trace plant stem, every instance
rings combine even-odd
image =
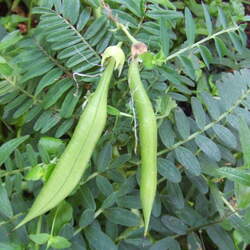
[[[186,234],[185,235],[192,233],[190,232],[198,231],[203,228],[217,224],[222,222],[229,217],[234,214],[238,212],[239,211],[236,211],[232,212],[227,215],[226,215],[223,217],[215,221],[206,223],[199,226],[194,227],[190,228]],[[181,235],[177,234],[179,235],[170,236],[175,239],[179,237],[184,236],[183,234]]]
[[[74,31],[75,33],[81,40],[89,49],[90,50],[93,52],[98,59],[101,59],[100,55],[96,52],[96,50],[92,48],[92,46],[88,43],[77,29],[66,19],[61,16],[62,15],[57,14],[57,16],[63,20],[63,22],[67,24],[70,28],[70,29]]]
[[[250,2],[246,0],[241,0],[242,3],[250,5]]]
[[[32,20],[32,9],[34,0],[31,0],[30,3],[29,7],[28,22],[28,32],[31,28]]]
[[[10,78],[6,77],[8,76],[2,75],[3,78],[12,85],[12,86],[20,91],[26,95],[34,100],[34,102],[40,102],[40,101],[36,99],[36,97],[31,94],[17,85],[15,81]]]
[[[136,43],[138,43],[138,40],[137,40],[131,35],[126,27],[122,24],[118,22],[116,24],[118,28],[120,28],[126,35],[133,44]]]
[[[4,119],[3,120],[1,116],[0,119],[0,121],[3,125],[4,123],[4,127],[5,125],[7,129],[12,133],[14,133],[14,131]],[[1,173],[1,169],[0,171]],[[3,134],[2,133],[2,135],[3,135]],[[1,138],[1,140],[2,140],[2,139]]]
[[[98,209],[95,213],[94,218],[96,219],[104,210],[100,208],[101,209]],[[85,227],[81,227],[79,228],[74,232],[73,236],[74,236],[81,232]]]
[[[99,172],[95,172],[93,173],[89,176],[88,177],[87,179],[80,183],[80,185],[83,185],[90,181],[92,179],[99,175]]]
[[[222,193],[221,196],[221,197],[225,205],[234,213],[240,218],[242,217],[238,214],[237,210],[228,202],[228,201],[223,195]]]
[[[241,27],[239,26],[234,26],[226,29],[222,30],[207,37],[193,44],[192,45],[179,50],[176,52],[170,55],[166,58],[166,62],[174,58],[179,56],[179,55],[188,51],[189,50],[199,46],[200,45],[210,40],[215,38],[220,35],[238,30]]]
[[[64,73],[70,78],[72,78],[72,73],[65,67],[60,63],[59,62],[58,60],[48,53],[46,49],[41,45],[39,41],[34,38],[36,37],[32,37],[34,41],[34,42],[39,49],[44,55],[48,57],[50,61],[51,61],[58,67],[63,70]]]
[[[101,0],[101,5],[106,12],[108,13],[108,17],[116,24],[117,28],[122,30],[132,43],[133,44],[138,43],[138,40],[137,40],[131,35],[126,26],[121,23],[120,23],[118,19],[112,15],[112,9],[108,6],[110,5],[106,4],[104,0]]]
[[[49,249],[50,245],[50,238],[52,238],[54,233],[54,230],[56,219],[58,212],[58,206],[55,213],[52,223],[52,225],[50,234],[49,241],[48,239],[46,250]]]
[[[17,174],[18,173],[23,172],[32,168],[31,166],[27,167],[21,169],[17,169],[9,171],[3,171],[5,170],[0,171],[0,177],[5,177],[11,175]]]
[[[11,221],[15,220],[24,214],[25,213],[19,213],[15,215],[10,218],[9,220],[3,221],[0,222],[0,227],[7,224],[13,222]]]
[[[94,216],[95,220],[104,210],[100,208],[100,209],[97,210]]]
[[[249,89],[234,103],[236,104],[232,105],[230,109],[220,115],[218,119],[206,125],[203,129],[196,132],[190,135],[189,137],[182,141],[180,141],[172,146],[172,147],[165,149],[159,152],[158,151],[158,156],[159,156],[166,153],[171,151],[184,144],[190,141],[200,134],[204,133],[206,131],[225,118],[231,113],[235,110],[234,109],[238,107],[242,102],[250,93],[250,89]]]
[[[12,2],[11,10],[14,10],[19,4],[20,0],[14,0],[13,4]],[[10,1],[6,1],[7,3]]]
[[[36,233],[37,234],[39,234],[41,230],[42,216],[40,216],[38,220],[37,228]],[[39,250],[40,248],[39,244],[35,243],[35,250]]]

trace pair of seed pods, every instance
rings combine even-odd
[[[105,127],[107,116],[107,102],[109,85],[114,69],[123,67],[125,57],[119,46],[110,46],[104,53],[103,59],[108,62],[99,82],[97,89],[91,97],[81,116],[76,128],[70,141],[50,177],[41,190],[25,218],[15,227],[18,228],[36,217],[45,213],[56,206],[70,194],[79,182],[87,166],[96,145]],[[128,77],[129,85],[134,102],[139,123],[139,136],[140,142],[141,164],[140,193],[145,223],[145,228],[144,233],[147,234],[152,209],[156,191],[157,179],[157,125],[155,116],[151,102],[141,81],[138,65],[138,60],[133,58],[129,66]]]

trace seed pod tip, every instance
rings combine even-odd
[[[125,60],[125,55],[123,51],[120,46],[121,46],[121,44],[117,44],[119,45],[111,46],[107,47],[103,54],[102,55],[102,60],[101,62],[102,66],[104,65],[107,59],[111,58],[115,59],[115,69],[118,69],[120,76]]]
[[[147,46],[145,43],[141,42],[136,42],[138,43],[134,43],[131,48],[131,52],[132,58],[136,58],[136,57],[145,53],[148,51]]]

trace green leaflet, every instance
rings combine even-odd
[[[98,86],[95,92],[91,98],[86,108],[81,116],[72,138],[49,179],[40,192],[26,217],[15,227],[18,228],[34,218],[43,214],[57,205],[70,194],[77,184],[88,165],[87,164],[91,156],[96,144],[102,133],[106,122],[107,112],[107,98],[109,85],[115,65],[115,60],[111,59],[101,78]]]
[[[11,154],[18,146],[29,138],[29,136],[27,135],[25,136],[24,136],[10,140],[2,145],[1,144],[0,151],[0,165],[6,161],[7,159]]]
[[[222,167],[217,170],[218,174],[231,180],[239,184],[247,186],[250,186],[250,174],[248,170],[237,168],[226,167]]]

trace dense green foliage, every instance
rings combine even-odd
[[[0,142],[0,178],[0,249],[47,249],[63,248],[68,249],[123,250],[148,249],[152,250],[179,249],[189,250],[208,249],[244,249],[250,242],[250,187],[249,175],[250,153],[250,73],[248,69],[250,62],[250,52],[246,47],[245,24],[239,25],[246,19],[241,1],[232,0],[227,3],[217,0],[207,0],[202,5],[193,0],[175,1],[151,0],[106,0],[113,12],[96,0],[43,0],[31,11],[40,23],[25,35],[13,29],[6,17],[2,23],[9,33],[0,32]],[[116,74],[112,81],[108,102],[109,115],[104,134],[99,141],[87,170],[80,183],[70,196],[55,209],[15,231],[11,231],[27,212],[43,184],[49,177],[60,156],[70,139],[89,94],[95,90],[101,73],[101,55],[105,48],[122,41],[122,47],[127,55],[127,61],[120,77]],[[133,100],[129,91],[127,76],[131,42],[116,22],[120,23],[137,39],[148,45],[149,51],[141,56],[141,77],[153,104],[158,124],[158,180],[157,193],[147,238],[142,237],[144,229],[139,193],[140,161],[138,149],[138,131]],[[28,7],[38,1],[25,1]]]

